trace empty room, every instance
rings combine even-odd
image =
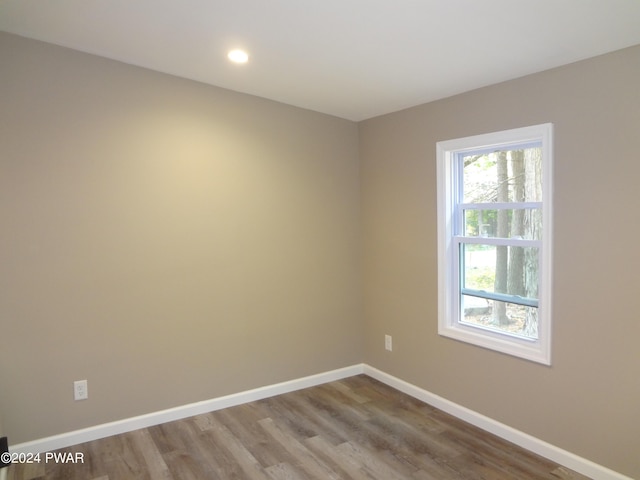
[[[233,479],[640,479],[640,315],[633,304],[640,285],[640,253],[634,251],[640,228],[636,213],[640,189],[640,2],[633,0],[274,0],[203,1],[193,0],[0,0],[0,480]]]

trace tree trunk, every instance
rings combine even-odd
[[[496,268],[494,284],[494,291],[497,293],[506,293],[507,286],[508,266],[508,246],[496,246]],[[507,153],[504,151],[499,151],[497,161],[497,202],[504,202],[508,201],[508,174]],[[497,213],[497,237],[503,238],[507,236],[509,231],[507,210],[500,209]],[[509,322],[506,312],[506,304],[502,302],[494,302],[494,318],[499,326],[506,326]]]
[[[525,197],[527,201],[539,201],[542,197],[542,160],[540,147],[525,150],[525,172],[526,176],[525,187]],[[524,263],[525,297],[538,298],[538,283],[539,251],[533,247],[526,250]],[[525,238],[536,239],[541,237],[542,211],[532,210],[526,213],[524,226]],[[522,333],[531,338],[538,338],[538,310],[534,308],[528,308]]]
[[[524,274],[524,249],[520,248],[511,248],[509,253],[508,272],[508,280],[507,293],[514,295],[525,295]],[[511,166],[512,176],[511,180],[513,187],[513,196],[512,201],[522,202],[525,198],[525,177],[524,154],[523,150],[511,151]],[[524,235],[524,210],[521,209],[512,211],[511,227],[510,236],[522,238]]]

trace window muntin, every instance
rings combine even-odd
[[[518,238],[526,240],[542,240],[542,217],[540,209],[542,205],[541,203],[530,206],[524,204],[524,208],[506,208],[506,214],[509,219],[507,226],[507,230],[502,234],[507,238]],[[461,206],[463,218],[464,226],[462,231],[466,237],[473,237],[494,238],[498,237],[498,232],[497,223],[500,211],[492,207],[487,208],[484,204],[465,204]],[[536,228],[518,228],[518,222],[536,226]],[[510,219],[518,218],[515,222]]]
[[[544,363],[550,364],[551,170],[551,124],[535,126],[438,143],[439,273],[440,302],[439,311],[439,330],[440,334]]]

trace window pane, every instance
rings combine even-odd
[[[538,259],[539,249],[534,247],[499,246],[487,245],[461,244],[460,248],[463,255],[462,270],[463,288],[513,295],[534,299],[538,299]]]
[[[538,309],[534,307],[530,307],[503,302],[462,295],[462,316],[461,322],[467,324],[484,328],[502,333],[506,333],[519,336],[530,339],[538,339]]]
[[[538,209],[516,209],[500,210],[478,209],[466,209],[464,212],[464,235],[469,237],[502,238],[516,238],[528,240],[541,240],[542,236],[542,212]]]
[[[471,152],[462,156],[463,168],[463,203],[521,202],[542,200],[542,159],[540,146],[531,148],[498,150],[493,152]]]

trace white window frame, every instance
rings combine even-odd
[[[438,334],[447,337],[547,365],[551,365],[551,354],[552,232],[553,220],[552,216],[553,124],[538,125],[438,142],[436,147],[437,161],[438,254]],[[456,158],[462,153],[485,149],[507,148],[528,142],[541,142],[542,154],[542,240],[535,246],[540,246],[538,280],[538,338],[534,340],[497,331],[481,328],[460,322],[460,284],[458,264],[459,242],[455,240],[456,233],[457,204],[461,202],[458,191],[461,172],[457,173]],[[483,238],[482,243],[489,239]]]

